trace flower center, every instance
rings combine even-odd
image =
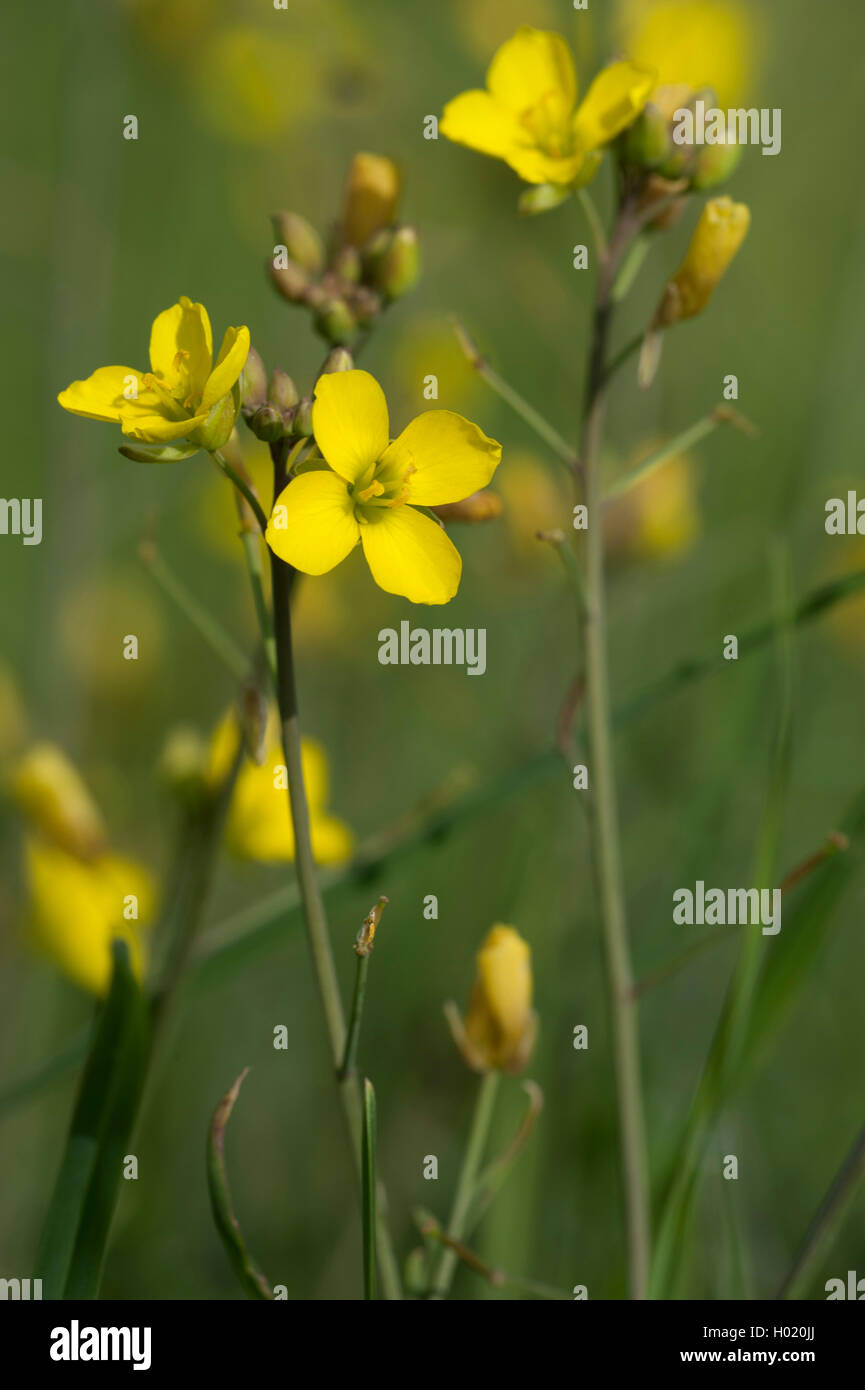
[[[410,492],[410,477],[416,470],[414,464],[389,459],[387,450],[352,486],[350,490],[357,507],[395,507],[406,503]]]
[[[549,91],[535,105],[522,112],[520,116],[521,123],[531,137],[534,144],[551,158],[564,158],[574,152],[573,137],[569,122],[563,119],[561,97],[557,94]]]

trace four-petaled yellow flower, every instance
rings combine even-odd
[[[391,442],[387,404],[381,387],[368,372],[354,370],[322,375],[316,387],[313,414],[314,437],[324,460],[291,480],[276,501],[265,536],[271,548],[284,561],[304,573],[322,575],[344,560],[360,540],[375,582],[387,592],[402,595],[417,603],[442,604],[456,595],[461,573],[461,557],[438,523],[416,509],[460,501],[488,484],[501,458],[501,446],[460,415],[443,409],[423,412]]]
[[[205,307],[182,296],[178,303],[156,316],[150,336],[150,373],[123,366],[110,366],[97,369],[88,379],[74,382],[57,396],[60,404],[71,413],[120,424],[124,436],[158,447],[148,449],[125,446],[121,451],[129,457],[145,461],[170,461],[191,456],[199,449],[216,450],[224,444],[234,427],[240,407],[239,378],[249,353],[250,339],[248,327],[228,327],[214,365],[211,324]]]
[[[655,82],[654,72],[629,61],[615,62],[601,71],[591,84],[583,101],[577,106],[577,79],[570,49],[561,35],[524,26],[496,52],[488,71],[485,90],[469,90],[447,104],[440,123],[440,131],[450,139],[485,154],[502,159],[528,183],[578,187],[592,179],[601,158],[601,148],[623,131],[641,113]]]
[[[464,1024],[453,1007],[449,1005],[448,1016],[455,1039],[467,1063],[477,1071],[500,1070],[513,1074],[523,1069],[532,1053],[537,1034],[537,1017],[532,1008],[531,949],[514,927],[496,923],[489,932],[476,956],[477,973]]]

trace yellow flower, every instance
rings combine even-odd
[[[141,373],[124,365],[99,368],[88,379],[74,382],[57,396],[60,404],[69,412],[94,419],[119,423],[125,436],[161,447],[150,449],[124,447],[122,451],[129,457],[145,461],[173,461],[191,456],[199,449],[217,450],[228,438],[239,413],[240,399],[238,381],[249,353],[250,339],[247,327],[227,328],[215,365],[210,321],[205,307],[182,296],[178,303],[158,315],[153,324],[150,341],[150,372]]]
[[[26,872],[29,898],[28,933],[32,944],[81,987],[100,996],[106,993],[111,977],[111,942],[118,937],[128,942],[132,967],[140,978],[145,960],[142,933],[152,917],[154,897],[152,879],[138,863],[109,853],[86,862],[49,843],[33,839],[26,845]]]
[[[644,106],[654,84],[654,72],[629,61],[615,62],[598,73],[581,104],[577,105],[577,82],[572,55],[565,40],[558,34],[523,26],[497,50],[487,73],[486,90],[469,90],[447,104],[439,128],[445,136],[480,152],[506,161],[527,183],[581,186],[593,176],[600,160],[600,150],[632,122]]]
[[[418,603],[437,604],[448,602],[457,592],[461,571],[460,555],[439,524],[415,509],[460,501],[488,484],[500,460],[501,446],[460,415],[444,410],[424,411],[391,443],[387,403],[380,385],[365,371],[354,370],[322,375],[316,387],[313,414],[314,436],[325,462],[299,474],[276,500],[266,534],[267,543],[282,560],[304,573],[320,575],[340,564],[360,541],[375,582],[384,590]]]
[[[498,1070],[515,1073],[526,1065],[535,1043],[537,1031],[537,1018],[531,1007],[532,1001],[531,951],[528,945],[512,926],[495,924],[487,935],[476,957],[477,969],[475,982],[464,1024],[457,1026],[453,1014],[449,1015],[458,1043],[466,1061],[477,1071]]]
[[[652,326],[657,329],[697,315],[705,308],[715,288],[735,256],[749,229],[750,211],[746,205],[734,203],[728,196],[708,200],[699,219],[683,262],[668,285]]]
[[[245,758],[237,779],[226,823],[226,842],[230,850],[240,858],[261,862],[294,861],[295,846],[277,712],[270,708],[264,742],[264,758],[260,766]],[[324,748],[312,739],[303,739],[301,753],[310,817],[313,855],[319,864],[343,863],[351,857],[355,836],[346,824],[328,812],[329,772]],[[236,717],[229,713],[218,726],[212,740],[208,774],[210,782],[217,785],[228,771],[238,746],[239,731]]]
[[[13,767],[8,778],[7,789],[12,800],[33,826],[44,836],[69,854],[85,859],[92,859],[105,849],[106,830],[99,811],[77,771],[58,747],[48,742],[42,742],[34,745]]]
[[[711,86],[717,93],[722,106],[736,105],[749,86],[755,41],[754,21],[748,8],[737,0],[624,0],[621,29],[624,47],[633,59],[657,70],[659,83],[684,83],[695,90]]]

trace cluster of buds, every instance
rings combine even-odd
[[[312,437],[312,396],[301,397],[293,380],[279,367],[274,368],[269,376],[261,358],[255,349],[251,349],[241,377],[241,412],[248,426],[256,437],[268,443],[287,438],[299,439]],[[343,347],[335,347],[330,352],[322,368],[322,374],[352,370],[354,363],[351,354]]]
[[[329,248],[308,221],[292,211],[273,215],[275,243],[269,273],[276,290],[288,301],[311,310],[315,328],[324,339],[333,345],[349,345],[377,318],[384,308],[411,288],[419,275],[419,247],[416,229],[395,221],[400,189],[399,176],[395,165],[385,157],[362,153],[355,156],[348,175],[342,219],[331,236]]]
[[[622,136],[619,145],[620,158],[625,167],[642,175],[644,180],[644,202],[667,201],[679,193],[708,191],[725,182],[736,169],[742,154],[742,146],[733,140],[712,144],[676,143],[674,132],[680,118],[677,113],[694,110],[698,101],[712,107],[716,102],[715,94],[710,87],[695,91],[685,85],[659,86],[636,120]],[[674,201],[664,217],[652,225],[665,226],[681,211],[682,203]]]

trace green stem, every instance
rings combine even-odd
[[[243,681],[249,673],[249,660],[220,625],[171,570],[152,541],[144,541],[139,548],[140,558],[151,575],[168,597],[192,624],[233,676]]]
[[[792,1266],[776,1296],[779,1300],[795,1298],[804,1286],[817,1259],[835,1234],[849,1200],[865,1173],[865,1126],[860,1131],[810,1225]]]
[[[241,532],[241,539],[252,592],[256,615],[261,635],[269,674],[274,693],[277,685],[277,668],[276,643],[272,616],[264,595],[261,536],[245,527]]]
[[[344,1054],[338,1074],[340,1082],[355,1074],[360,1031],[365,999],[370,956],[366,954],[357,956],[354,994]]]
[[[271,567],[277,661],[277,693],[295,846],[295,867],[312,960],[354,1161],[360,1179],[362,1147],[362,1105],[355,1077],[338,1078],[346,1047],[347,1031],[322,894],[312,849],[310,818],[302,762],[290,609],[292,570],[271,551]],[[397,1266],[380,1209],[378,1224],[379,1263],[383,1287],[388,1298],[401,1297]],[[275,497],[287,484],[284,448],[278,444],[273,446]]]
[[[478,374],[495,392],[547,445],[558,458],[570,469],[574,466],[575,456],[572,448],[561,434],[528,402],[507,382],[500,376],[480,354],[472,339],[458,319],[453,316],[452,326],[461,347],[471,366]]]
[[[645,479],[671,459],[681,454],[698,443],[725,422],[723,417],[711,411],[691,426],[669,441],[615,481],[607,491],[604,501],[609,501],[617,498]]]
[[[246,482],[225,458],[219,450],[213,452],[211,456],[219,468],[246,500],[254,515],[263,536],[267,527],[267,518],[256,495]]]
[[[447,1239],[460,1243],[466,1234],[465,1225],[474,1198],[476,1185],[488,1140],[491,1121],[500,1079],[499,1071],[489,1071],[484,1074],[480,1084],[471,1127],[446,1232]],[[456,1251],[450,1246],[443,1248],[432,1282],[431,1295],[432,1299],[442,1299],[447,1296],[459,1257]]]
[[[599,276],[586,393],[586,411],[579,468],[589,520],[585,541],[585,603],[582,615],[586,681],[585,720],[590,760],[590,821],[593,862],[603,930],[605,966],[612,1035],[627,1236],[630,1298],[640,1300],[647,1295],[650,1247],[649,1196],[641,1084],[638,1029],[630,951],[626,927],[612,743],[606,645],[602,505],[600,458],[607,404],[605,363],[612,308],[611,291],[618,265],[633,231],[633,222],[623,205]]]
[[[577,190],[577,196],[590,227],[596,254],[599,260],[603,260],[607,253],[606,237],[604,227],[588,188],[584,187]]]

